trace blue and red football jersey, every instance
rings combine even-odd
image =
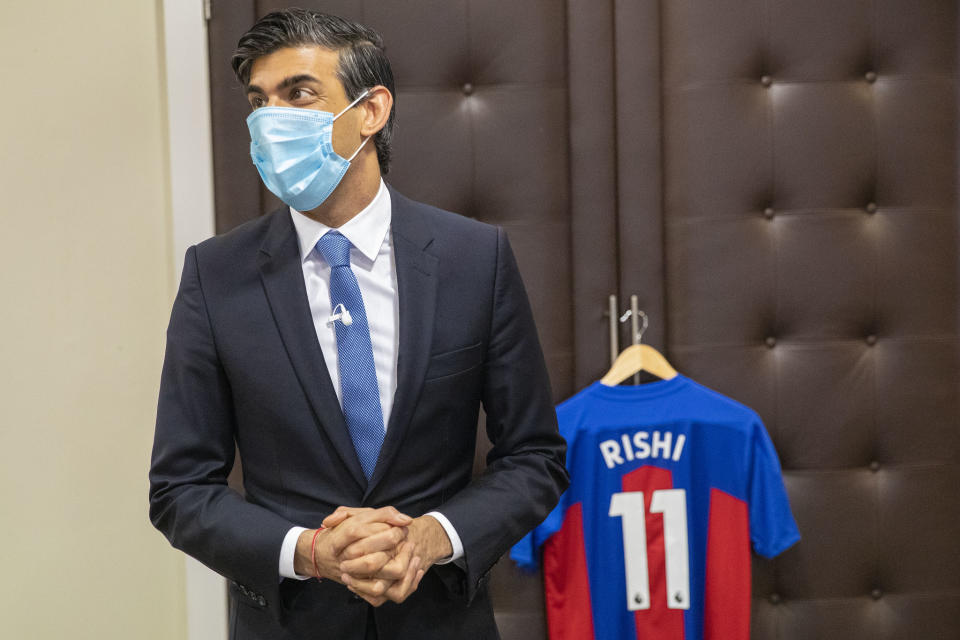
[[[547,519],[512,548],[511,557],[522,567],[535,568],[538,549],[543,545],[543,566],[548,622],[552,640],[618,639],[695,640],[737,640],[750,638],[751,547],[766,558],[777,555],[800,539],[791,513],[776,452],[759,417],[752,410],[679,374],[673,379],[635,386],[608,387],[596,382],[557,407],[560,430],[568,443],[567,463],[572,483]]]

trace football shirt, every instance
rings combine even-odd
[[[679,374],[673,379],[634,386],[609,387],[596,382],[556,407],[560,429],[568,444],[567,463],[572,483],[545,521],[513,547],[511,557],[521,566],[535,569],[541,545],[550,638],[554,640],[653,638],[657,640],[748,639],[750,626],[751,548],[767,558],[777,555],[800,539],[789,505],[777,456],[762,422],[754,411]]]

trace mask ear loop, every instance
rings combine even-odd
[[[352,108],[363,99],[367,97],[369,93],[370,89],[365,89],[354,101],[335,116],[334,115],[333,122],[344,113]],[[367,136],[350,157],[346,159],[348,163],[354,159],[363,147],[370,139],[373,136]]]
[[[347,162],[351,162],[357,155],[364,146],[371,138],[373,136],[367,136],[352,155],[348,159],[347,157]]]
[[[369,89],[366,89],[352,102],[340,112],[334,116],[333,121],[337,119],[346,112],[352,108],[359,102],[363,99],[367,97],[369,93]]]

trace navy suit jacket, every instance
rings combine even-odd
[[[393,506],[414,517],[436,508],[451,521],[463,541],[465,570],[452,565],[434,566],[405,604],[388,603],[373,611],[381,638],[498,637],[485,584],[490,567],[516,541],[546,517],[569,482],[564,466],[565,444],[558,434],[546,369],[529,305],[507,238],[501,229],[409,200],[391,189],[393,247],[397,272],[399,307],[398,383],[385,441],[371,481],[364,478],[317,340],[306,293],[295,229],[286,207],[188,249],[168,329],[150,477],[150,518],[173,544],[229,579],[234,638],[363,638],[368,606],[333,581],[279,579],[279,550],[285,534],[294,525],[315,527],[338,506]],[[486,411],[486,431],[493,444],[484,474],[472,479],[479,407]],[[243,463],[245,497],[226,486],[237,446]]]

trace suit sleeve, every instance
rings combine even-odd
[[[234,460],[235,423],[229,382],[219,359],[201,285],[196,246],[187,251],[180,287],[174,303],[167,335],[167,344],[160,386],[155,435],[150,472],[150,519],[172,544],[227,578],[235,581],[254,606],[278,611],[278,558],[284,536],[293,525],[273,512],[249,502],[226,485]]]
[[[493,447],[487,457],[487,469],[439,509],[454,525],[463,543],[466,568],[467,597],[471,598],[484,583],[491,567],[508,549],[548,515],[569,483],[565,462],[566,444],[558,432],[547,371],[526,293],[511,249],[503,230],[498,228],[496,271],[489,339],[486,356],[482,400],[486,415],[486,430]]]

